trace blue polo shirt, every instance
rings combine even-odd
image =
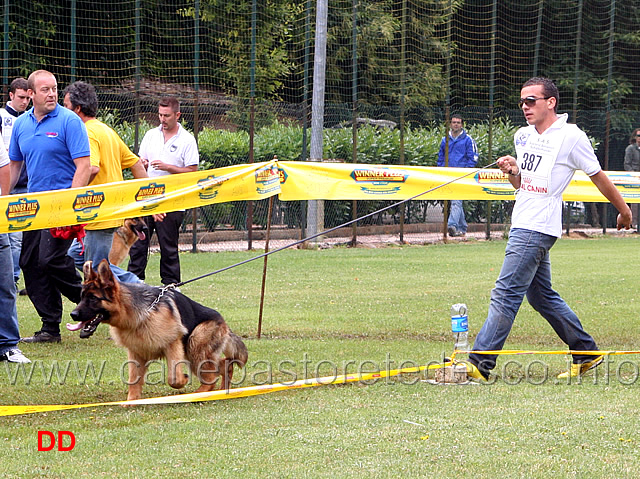
[[[76,168],[73,160],[81,157],[90,156],[90,150],[87,132],[83,122],[75,113],[57,104],[55,109],[44,117],[38,123],[32,108],[26,113],[17,118],[14,124],[9,152],[9,156],[12,161],[24,161],[27,169],[28,179],[28,192],[36,192],[63,189],[71,187]]]

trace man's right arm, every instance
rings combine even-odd
[[[146,169],[143,163],[143,159],[139,159],[135,164],[130,167],[131,172],[134,178],[147,178],[148,174]]]

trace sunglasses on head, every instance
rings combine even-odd
[[[549,96],[545,97],[539,97],[529,96],[524,98],[520,98],[518,105],[519,108],[523,108],[521,107],[526,104],[529,107],[533,107],[538,100],[546,100],[552,97]]]

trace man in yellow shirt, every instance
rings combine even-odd
[[[138,157],[130,151],[114,130],[97,119],[98,100],[94,87],[86,82],[78,81],[68,86],[63,93],[63,102],[65,107],[75,112],[84,122],[88,134],[91,153],[91,173],[89,185],[97,185],[119,181],[123,181],[123,169],[130,168],[134,178],[144,178],[148,177],[146,170]],[[90,260],[97,264],[103,259],[108,259],[109,252],[114,231],[123,224],[121,220],[117,220],[89,224],[85,226],[86,236],[84,243],[84,252],[81,244],[75,239],[68,253],[73,259],[80,271],[85,260]],[[136,275],[122,269],[115,265],[111,265],[113,272],[121,282],[141,282]]]

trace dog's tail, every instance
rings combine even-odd
[[[248,351],[245,344],[240,337],[231,331],[229,331],[224,346],[223,352],[227,360],[228,360],[233,364],[238,365],[241,369],[245,365],[248,359]]]

